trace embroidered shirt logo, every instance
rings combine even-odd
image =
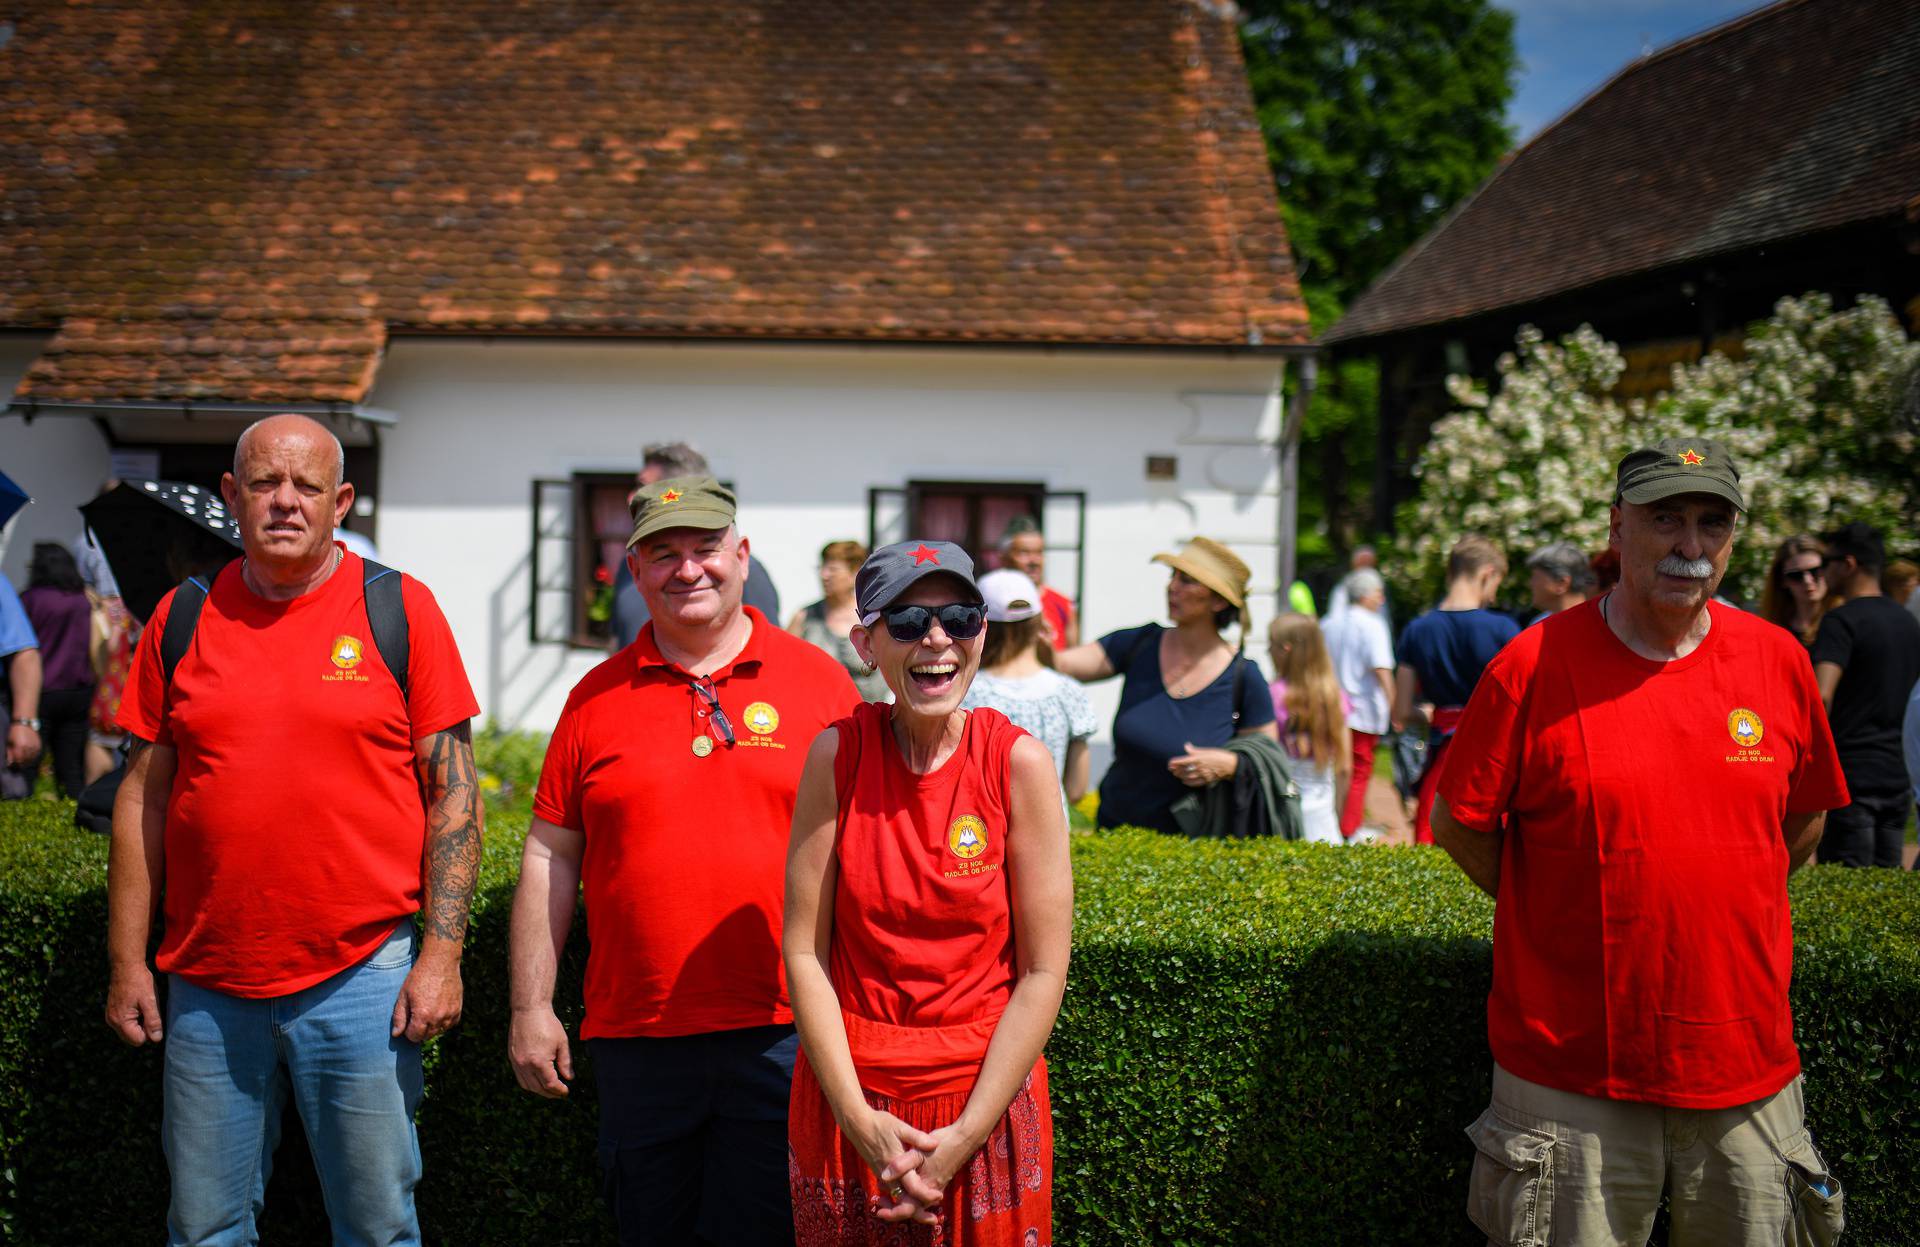
[[[1764,749],[1760,746],[1766,731],[1761,717],[1750,709],[1739,706],[1730,713],[1727,720],[1727,730],[1737,749],[1725,758],[1726,762],[1749,764],[1772,764],[1775,760],[1771,745]]]
[[[969,861],[980,856],[987,848],[987,827],[979,817],[972,815],[963,815],[952,823],[949,830],[948,847],[955,857]]]
[[[768,703],[760,701],[747,706],[742,717],[748,730],[758,735],[767,735],[776,730],[780,721],[778,712]]]
[[[331,647],[329,657],[334,666],[342,670],[350,670],[356,667],[362,662],[364,655],[363,646],[359,639],[350,635],[342,635],[335,638]]]

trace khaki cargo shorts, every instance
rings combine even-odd
[[[1800,1077],[1766,1099],[1723,1110],[1690,1110],[1577,1095],[1523,1080],[1495,1065],[1491,1105],[1467,1131],[1476,1149],[1468,1201],[1468,1215],[1494,1247],[1642,1247],[1649,1237],[1663,1192],[1670,1196],[1670,1247],[1828,1247],[1844,1229],[1843,1194],[1806,1130]]]

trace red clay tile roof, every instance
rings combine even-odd
[[[911,4],[890,0],[404,0],[231,0],[23,0],[0,62],[0,327],[60,327],[60,336],[19,397],[188,389],[276,398],[364,393],[382,331],[1232,346],[1304,344],[1307,327],[1232,24],[1218,6],[1180,0],[1014,0]],[[222,343],[217,368],[168,360],[181,343]]]
[[[1660,51],[1632,65],[1520,150],[1473,195],[1384,273],[1321,340],[1329,344],[1360,340],[1518,305],[1628,274],[1900,213],[1920,188],[1920,0],[1787,0]]]
[[[386,337],[384,324],[375,320],[228,320],[184,315],[134,320],[67,319],[30,369],[18,390],[19,399],[43,403],[112,400],[257,404],[289,401],[356,404],[368,394]]]

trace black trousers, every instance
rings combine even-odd
[[[1851,805],[1828,813],[1818,852],[1818,861],[1849,866],[1879,866],[1897,868],[1901,867],[1903,841],[1909,806],[1909,794],[1903,791],[1891,794],[1856,797]]]
[[[667,1038],[590,1039],[600,1106],[599,1156],[603,1192],[614,1217],[621,1247],[660,1247],[705,1244],[745,1247],[791,1247],[793,1232],[788,1179],[787,1115],[798,1038],[791,1024]]]
[[[54,776],[62,792],[70,798],[76,798],[84,785],[84,752],[89,730],[89,721],[93,692],[92,685],[74,689],[44,690],[40,702],[40,716],[42,720],[44,754],[50,758]]]

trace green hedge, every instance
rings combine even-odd
[[[1079,908],[1068,998],[1050,1053],[1058,1133],[1056,1223],[1060,1243],[1478,1243],[1462,1212],[1470,1149],[1462,1130],[1485,1103],[1490,1069],[1483,1038],[1491,908],[1437,852],[1407,849],[1339,850],[1268,843],[1195,845],[1139,833],[1076,838]],[[0,814],[0,1153],[0,1217],[15,1242],[61,1244],[148,1241],[159,1234],[167,1181],[158,1144],[159,1054],[122,1048],[102,1026],[105,843],[64,826],[68,806],[30,801]],[[1793,881],[1798,953],[1793,996],[1814,1130],[1848,1187],[1853,1243],[1920,1243],[1920,911],[1920,879],[1896,873],[1815,869]],[[594,1176],[594,1103],[584,1060],[572,1099],[547,1103],[518,1092],[505,1065],[505,936],[519,838],[511,817],[495,818],[469,952],[466,1023],[432,1048],[421,1126],[427,1173],[419,1197],[430,1242],[606,1242]],[[290,1116],[262,1232],[268,1243],[325,1243],[319,1197]],[[562,972],[564,1019],[577,1022],[583,942],[574,941]]]

